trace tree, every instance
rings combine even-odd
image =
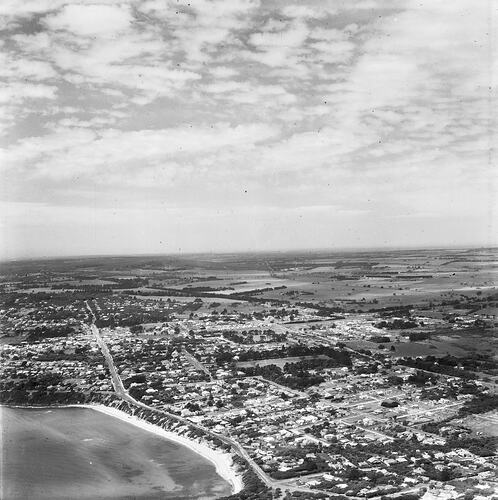
[[[360,479],[361,475],[360,470],[357,468],[351,468],[348,473],[347,476],[348,479],[352,481],[356,481]]]

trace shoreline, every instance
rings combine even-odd
[[[49,410],[60,408],[85,408],[100,412],[115,418],[119,419],[144,430],[155,434],[160,437],[181,445],[187,448],[201,456],[213,464],[218,475],[230,484],[233,494],[240,492],[244,487],[241,474],[235,471],[232,458],[230,454],[213,449],[203,443],[190,439],[134,416],[116,408],[98,404],[85,404],[51,405],[38,406],[28,405],[6,405],[0,404],[0,407],[18,408],[45,409]]]

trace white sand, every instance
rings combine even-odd
[[[112,407],[102,405],[84,404],[70,404],[68,405],[41,406],[21,405],[0,405],[15,408],[24,408],[45,409],[49,410],[59,408],[86,408],[98,411],[127,422],[149,432],[182,445],[190,449],[213,463],[216,469],[217,474],[229,483],[232,487],[232,493],[237,493],[243,489],[242,475],[237,473],[233,465],[232,457],[228,454],[211,448],[207,445],[166,430],[159,426],[150,423],[135,416],[130,415],[125,412]]]
[[[229,454],[211,448],[207,445],[166,430],[159,426],[150,423],[135,416],[130,415],[123,411],[102,405],[73,405],[76,407],[83,407],[93,409],[127,422],[140,428],[182,445],[201,455],[215,465],[217,474],[227,481],[232,487],[232,492],[237,493],[243,489],[243,485],[242,476],[235,471],[232,458]]]

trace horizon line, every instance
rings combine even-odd
[[[324,252],[335,253],[387,252],[394,251],[454,250],[493,250],[498,249],[498,244],[483,245],[430,245],[414,246],[410,245],[404,246],[385,246],[369,247],[365,246],[351,247],[325,247],[285,249],[254,249],[189,251],[141,253],[124,253],[80,254],[52,255],[32,256],[5,258],[0,258],[0,264],[18,262],[76,259],[115,258],[121,258],[125,257],[136,258],[161,257],[197,256],[206,255],[223,255],[266,254],[283,253],[287,254],[314,253],[320,253]]]

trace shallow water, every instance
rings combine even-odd
[[[214,465],[206,459],[185,447],[108,415],[87,408],[58,408],[50,409],[10,408],[0,407],[2,439],[1,473],[0,478],[2,500],[19,499],[90,499],[94,500],[121,499],[212,499],[231,494],[231,486],[216,473]]]

